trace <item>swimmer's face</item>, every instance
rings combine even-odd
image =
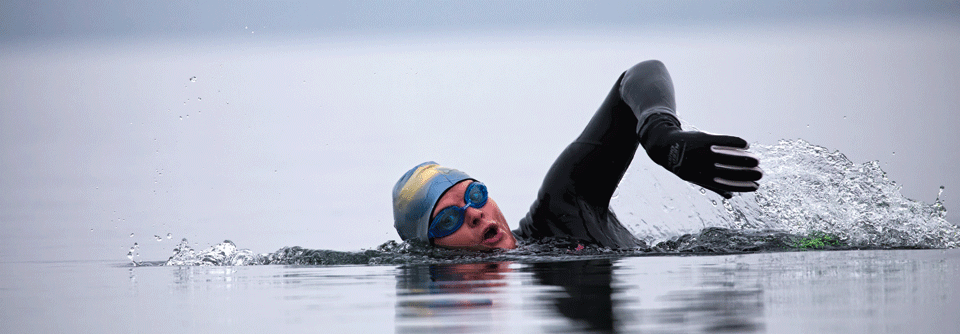
[[[489,198],[482,208],[467,207],[464,216],[464,222],[458,230],[448,236],[432,239],[435,245],[447,248],[486,251],[496,249],[511,249],[516,248],[516,239],[510,230],[505,218],[493,198]],[[437,215],[441,210],[450,206],[464,207],[464,194],[469,184],[473,183],[473,180],[465,180],[453,186],[439,199],[432,213],[432,217]]]

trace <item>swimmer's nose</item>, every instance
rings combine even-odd
[[[465,223],[472,227],[478,226],[482,220],[484,215],[482,210],[472,207],[468,207],[465,211]]]

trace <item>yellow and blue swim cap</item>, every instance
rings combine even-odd
[[[432,212],[440,197],[450,188],[463,180],[472,179],[467,174],[458,170],[441,166],[435,162],[430,161],[419,164],[408,171],[397,181],[392,193],[395,228],[403,241],[414,240],[429,243],[428,232]]]

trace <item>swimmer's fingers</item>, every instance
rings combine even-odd
[[[729,141],[726,145],[713,145],[709,148],[714,155],[714,178],[710,181],[712,190],[728,199],[732,197],[732,192],[754,192],[760,187],[757,181],[763,177],[763,172],[759,167],[759,158],[752,153],[745,151],[750,145],[738,137],[731,137],[738,139]]]
[[[717,163],[714,170],[715,176],[711,181],[718,189],[729,192],[752,192],[758,189],[759,185],[756,181],[762,178],[763,174],[759,167],[745,167],[726,165]],[[727,198],[731,198],[722,193],[720,194]]]
[[[736,182],[747,182],[760,180],[763,175],[763,171],[758,167],[745,167],[721,164],[716,162],[714,172],[715,178]]]
[[[757,156],[752,153],[745,151],[746,147],[741,148],[717,145],[713,145],[709,148],[714,154],[716,163],[730,166],[747,167],[755,167],[759,165],[759,160]]]
[[[749,143],[745,140],[739,137],[727,135],[720,135],[707,133],[703,133],[709,136],[711,142],[713,146],[720,147],[724,147],[729,149],[740,150],[744,150],[749,149]]]

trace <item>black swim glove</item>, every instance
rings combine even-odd
[[[748,143],[739,137],[720,135],[714,135],[696,131],[683,131],[674,117],[666,115],[655,115],[650,117],[640,132],[641,143],[652,160],[675,174],[682,179],[715,192],[728,199],[732,197],[732,192],[755,192],[759,186],[757,182],[762,176],[762,172],[758,167],[759,162],[756,156],[746,151],[749,147]]]

